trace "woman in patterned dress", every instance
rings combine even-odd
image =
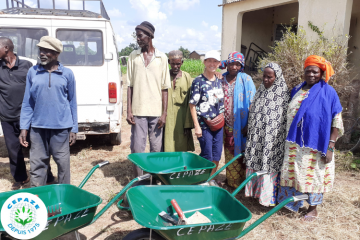
[[[245,187],[245,196],[250,197],[259,198],[259,204],[266,206],[274,206],[276,203],[276,196],[279,183],[279,174],[284,158],[284,152],[286,133],[286,114],[290,98],[289,91],[282,73],[282,70],[278,64],[274,63],[270,63],[265,67],[263,75],[263,82],[257,91],[249,113],[248,128],[248,136],[245,153],[246,165],[246,177],[258,171],[268,171],[268,174],[253,178]]]
[[[334,73],[331,64],[322,57],[312,55],[307,58],[304,65],[304,73],[305,81],[294,88],[291,93],[291,101],[287,113],[287,127],[288,135],[286,140],[284,162],[281,171],[280,189],[278,195],[278,203],[289,197],[295,195],[308,194],[309,198],[307,201],[310,205],[304,218],[305,221],[313,221],[318,216],[317,205],[321,204],[323,200],[323,194],[332,190],[334,182],[335,165],[334,160],[334,148],[337,138],[343,134],[343,125],[341,116],[342,108],[339,98],[335,90],[327,83],[329,79]],[[293,203],[286,204],[287,209],[297,212],[304,205],[303,201]],[[326,71],[326,76],[325,81],[321,78]]]
[[[256,89],[251,77],[245,73],[243,73],[244,67],[244,55],[238,52],[234,52],[229,54],[228,60],[223,61],[219,69],[227,69],[227,72],[223,74],[222,85],[224,93],[224,104],[225,110],[224,115],[225,119],[224,134],[224,141],[225,163],[229,162],[233,157],[245,151],[246,141],[247,125],[248,113],[250,106],[256,91]],[[236,188],[240,185],[245,178],[245,166],[243,162],[243,156],[226,168],[226,179],[229,186]]]

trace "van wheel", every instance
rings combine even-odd
[[[121,143],[121,132],[117,133],[110,133],[110,143],[113,145],[120,145]]]

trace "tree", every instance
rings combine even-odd
[[[133,31],[132,36],[134,40],[134,43],[130,43],[129,46],[128,46],[124,48],[119,52],[119,56],[129,56],[131,52],[138,49],[139,47],[138,43],[137,45],[136,37],[136,33],[134,32]]]
[[[190,56],[190,51],[189,50],[184,48],[181,46],[180,46],[179,50],[183,53],[183,57],[186,59],[188,59]]]

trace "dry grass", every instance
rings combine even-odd
[[[283,210],[274,215],[247,235],[246,239],[252,240],[263,239],[355,239],[360,239],[360,173],[341,170],[337,174],[334,191],[325,195],[325,202],[319,208],[320,219],[313,223],[305,223],[301,221],[301,214],[294,214]],[[130,129],[123,117],[122,133],[123,143],[119,146],[111,146],[107,144],[105,139],[97,137],[90,137],[85,141],[79,141],[71,150],[71,164],[72,184],[78,185],[90,169],[99,162],[106,160],[112,163],[95,172],[83,189],[98,195],[103,199],[103,203],[99,206],[99,210],[132,179],[132,170],[130,162],[125,158],[130,152],[129,145]],[[96,223],[79,231],[82,239],[105,239],[110,240],[121,239],[129,232],[141,227],[125,212],[119,212],[114,204]],[[0,191],[9,191],[12,181],[6,152],[3,139],[0,137]],[[253,218],[248,224],[253,222],[270,209],[259,206],[257,199],[244,198],[243,193],[239,193],[237,197],[253,213]],[[74,239],[75,235],[71,233],[58,239],[67,240]],[[51,165],[56,174],[56,164],[52,160]],[[198,153],[200,148],[197,142],[196,147]],[[224,172],[219,177],[224,179]],[[27,160],[27,169],[29,165]]]

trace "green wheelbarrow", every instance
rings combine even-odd
[[[126,191],[134,184],[141,181],[150,179],[150,185],[153,180],[158,180],[164,185],[193,185],[200,184],[209,185],[210,181],[231,164],[243,155],[241,154],[236,156],[211,176],[212,169],[217,166],[214,163],[193,153],[185,152],[159,152],[155,153],[135,153],[128,155],[128,159],[141,169],[148,173],[144,175],[134,179],[130,183],[125,186]],[[119,209],[129,211],[129,207],[120,205],[125,201],[122,198],[117,205]]]
[[[47,208],[52,210],[57,207],[57,211],[48,212],[48,225],[42,233],[33,239],[38,240],[49,240],[63,235],[70,232],[75,231],[76,240],[80,240],[77,230],[93,223],[125,192],[125,190],[120,192],[105,206],[95,215],[98,206],[103,201],[100,197],[84,190],[82,188],[87,181],[96,169],[108,164],[108,162],[103,162],[93,167],[82,182],[78,187],[72,185],[64,184],[50,185],[0,193],[0,209],[8,198],[18,193],[25,192],[37,195],[44,203]],[[13,238],[9,237],[0,221],[0,240]]]
[[[126,194],[135,221],[146,228],[139,229],[132,232],[123,238],[123,240],[139,240],[143,239],[160,240],[205,240],[236,239],[242,237],[290,202],[308,199],[308,195],[304,195],[288,198],[245,229],[244,230],[245,223],[252,218],[251,212],[234,197],[253,177],[263,174],[267,172],[259,172],[253,174],[249,177],[231,194],[227,191],[221,188],[214,186],[138,186],[130,189]],[[165,211],[176,220],[178,218],[177,213],[173,213],[170,201],[175,198],[187,218],[198,211],[207,217],[212,223],[184,225],[177,225],[171,226],[159,216],[160,212]]]

